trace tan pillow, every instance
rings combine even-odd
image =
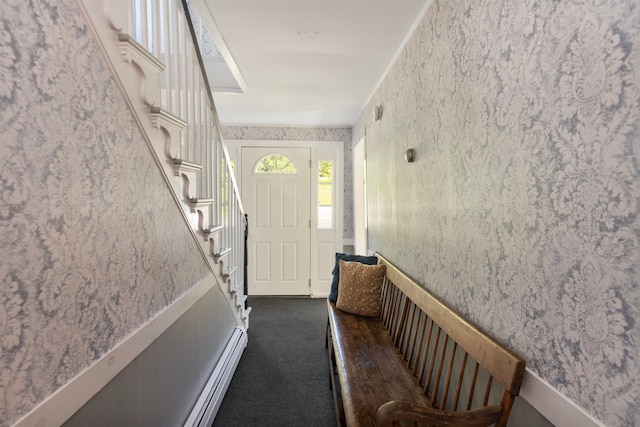
[[[340,273],[339,291],[336,306],[340,310],[364,316],[379,316],[381,307],[381,291],[386,269],[385,264],[377,265],[368,265],[357,262],[348,262],[340,260],[339,265]]]

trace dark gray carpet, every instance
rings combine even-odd
[[[327,319],[326,299],[263,297],[249,297],[249,304],[252,308],[248,333],[248,344],[214,422],[212,427],[245,426],[314,426],[323,427],[336,425],[334,406],[329,385],[329,370],[325,342],[325,331]]]

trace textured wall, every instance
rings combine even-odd
[[[640,157],[640,12],[637,0],[498,1],[480,0],[435,1],[353,131],[353,143],[367,131],[369,246],[381,252],[452,305],[526,358],[529,367],[583,408],[610,426],[640,426],[640,244]],[[403,152],[410,147],[417,148],[417,162],[410,164],[403,162]],[[370,112],[377,103],[384,107],[382,122],[372,122]]]
[[[264,140],[323,141],[344,141],[344,189],[343,212],[343,239],[354,239],[353,198],[353,168],[351,138],[351,128],[303,127],[269,127],[247,126],[227,126],[222,128],[224,140]]]
[[[2,0],[0,10],[0,426],[6,426],[47,397],[209,273],[200,254],[115,83],[106,67],[73,0],[40,0],[26,3],[22,0]]]

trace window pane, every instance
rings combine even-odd
[[[275,154],[264,157],[261,161],[258,162],[254,171],[256,173],[263,173],[286,174],[293,174],[297,173],[296,167],[290,159],[282,155]]]
[[[318,187],[317,191],[318,197],[318,229],[329,229],[333,228],[333,161],[318,161]]]

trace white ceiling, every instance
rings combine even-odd
[[[220,120],[223,125],[324,126],[350,126],[355,123],[363,107],[428,6],[429,0],[196,0],[192,2],[197,8],[229,66],[237,78],[244,93],[213,93]]]

